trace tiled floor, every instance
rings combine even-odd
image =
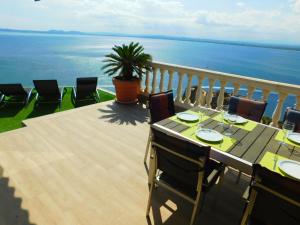
[[[148,195],[147,174],[143,163],[143,159],[148,132],[147,113],[145,109],[140,106],[126,106],[117,104],[113,102],[106,102],[26,121],[27,127],[0,134],[0,164],[2,171],[2,177],[0,181],[0,225],[27,225],[31,224],[42,225],[117,225],[170,224],[174,225],[188,224],[192,206],[183,200],[173,196],[165,191],[157,190],[153,204],[150,221],[146,219],[145,214]],[[242,194],[247,184],[248,179],[244,177],[239,184],[235,184],[236,175],[231,170],[226,173],[225,180],[218,203],[214,209],[211,202],[216,191],[212,190],[206,197],[203,208],[197,219],[197,224],[214,224],[231,225],[238,224],[243,208]]]

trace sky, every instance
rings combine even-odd
[[[247,41],[269,43],[292,44],[300,44],[300,0],[185,0],[42,0],[38,2],[31,0],[0,0],[0,28],[6,28],[40,30],[73,30],[87,32],[109,32],[135,34],[149,34],[178,36],[224,40]]]

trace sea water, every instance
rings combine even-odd
[[[33,86],[32,80],[37,79],[57,79],[60,85],[69,86],[74,85],[77,77],[91,76],[95,76],[99,77],[99,86],[109,90],[114,91],[111,81],[111,78],[104,74],[101,68],[103,65],[102,61],[105,55],[111,52],[111,48],[115,45],[133,42],[140,42],[144,47],[146,52],[151,54],[154,60],[163,62],[207,69],[276,81],[300,85],[300,51],[284,49],[269,48],[227,44],[202,42],[159,39],[112,36],[65,35],[0,32],[0,83],[21,83],[25,86]],[[268,106],[266,114],[270,116],[275,107],[278,97],[276,93],[271,93],[268,102]],[[295,97],[289,96],[285,103],[285,106],[293,106],[295,103]],[[261,91],[254,92],[254,98],[261,98]],[[174,76],[173,86],[176,92],[177,76]],[[242,86],[241,94],[247,94],[246,86]],[[193,84],[197,83],[196,77],[193,77]],[[204,87],[207,86],[207,80],[204,80]],[[216,82],[216,91],[220,83]],[[231,92],[230,83],[227,91]],[[184,81],[184,85],[187,81],[186,76]]]

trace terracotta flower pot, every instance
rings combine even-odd
[[[140,93],[140,80],[138,79],[130,80],[132,81],[122,80],[117,78],[113,78],[112,80],[115,87],[117,102],[125,104],[129,104],[136,103],[138,100],[138,96]]]

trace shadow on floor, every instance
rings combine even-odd
[[[137,125],[137,123],[142,123],[147,122],[149,117],[148,114],[147,110],[140,104],[132,105],[126,105],[115,102],[112,102],[111,105],[107,105],[108,109],[99,109],[100,112],[106,114],[98,118],[101,119],[105,119],[109,122],[111,123],[126,124],[130,124]]]
[[[0,106],[0,118],[14,117],[16,115],[24,108],[24,104],[20,103],[1,103]]]
[[[32,118],[49,114],[54,113],[57,109],[59,105],[57,104],[59,103],[40,103],[42,104],[35,105],[34,109],[32,111],[27,117],[28,118]]]
[[[239,184],[235,184],[237,173],[233,171],[228,171],[224,180],[223,187],[220,191],[219,197],[216,206],[213,208],[214,197],[216,193],[216,189],[214,187],[207,193],[201,209],[196,218],[195,225],[203,225],[207,224],[212,225],[239,225],[240,219],[242,215],[245,203],[242,198],[243,192],[249,183],[249,179],[247,178],[241,179]],[[148,225],[174,225],[189,224],[192,212],[192,204],[172,193],[162,188],[157,188],[154,192],[150,213],[150,218],[147,219]],[[166,218],[162,218],[162,214],[167,215]]]
[[[76,108],[85,106],[98,103],[98,101],[96,100],[90,99],[92,100],[89,100],[79,101],[75,103],[75,102],[73,99],[72,102],[74,106],[75,108],[76,106]]]
[[[15,197],[15,189],[11,187],[9,187],[9,178],[5,177],[2,177],[2,174],[3,170],[1,168],[0,189],[0,194],[1,198],[0,203],[0,224],[11,225],[36,225],[34,224],[29,222],[29,212],[21,207],[22,199],[20,198]]]

